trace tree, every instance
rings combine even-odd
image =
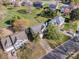
[[[0,28],[0,38],[8,36],[8,35],[12,35],[14,33],[8,29],[4,28]]]
[[[72,0],[74,4],[78,4],[79,2],[79,0]]]
[[[12,24],[15,31],[19,31],[23,30],[30,25],[30,20],[20,19],[19,20],[15,20],[13,24]]]
[[[70,14],[70,18],[71,20],[78,19],[79,19],[79,15],[78,17],[79,13],[79,8],[72,10]]]
[[[43,11],[41,12],[41,16],[49,18],[53,18],[53,17],[57,16],[57,10],[53,11],[52,10],[51,11],[49,7],[45,7]]]
[[[50,24],[47,28],[47,33],[45,35],[47,39],[58,40],[62,39],[62,37],[63,37],[61,33],[59,32],[58,27],[55,26]]]
[[[73,1],[71,0],[61,0],[62,2],[66,4],[69,4]]]

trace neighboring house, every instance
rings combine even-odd
[[[37,8],[42,8],[42,2],[38,1],[34,1],[36,2],[33,2],[33,6]]]
[[[71,10],[71,6],[67,5],[63,5],[65,6],[62,6],[60,10],[61,10],[62,13],[69,13]]]
[[[15,5],[17,1],[18,0],[10,0],[10,3],[13,5]]]
[[[33,4],[32,1],[28,0],[22,0],[18,2],[18,5],[21,6],[31,6]]]
[[[56,10],[56,5],[54,4],[50,4],[49,7],[49,9],[53,11]]]
[[[0,44],[2,48],[5,52],[9,52],[13,50],[15,50],[21,47],[21,45],[22,47],[24,43],[28,43],[28,39],[27,35],[25,31],[21,31],[21,32],[13,34],[13,35],[8,36],[4,38],[1,38],[0,43],[2,44]]]
[[[50,23],[58,26],[62,26],[64,24],[65,20],[66,19],[61,16],[56,16],[55,18],[50,21]]]

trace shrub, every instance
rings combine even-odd
[[[52,18],[56,16],[57,16],[57,10],[53,11],[48,8],[50,7],[45,7],[43,11],[41,13],[42,18],[43,17]]]
[[[13,24],[12,24],[14,29],[16,30],[14,31],[19,31],[23,30],[30,25],[30,20],[20,19],[19,20],[15,20]]]
[[[73,1],[71,0],[60,0],[63,2],[61,3],[69,4]]]
[[[78,19],[79,19],[79,15],[78,17],[79,13],[79,8],[72,10],[70,14],[70,18],[71,20]]]
[[[28,13],[27,12],[26,9],[22,9],[17,11],[17,12],[24,14]]]
[[[59,32],[58,27],[57,27],[53,25],[49,25],[47,28],[46,38],[50,40],[50,39],[53,40],[62,40],[63,38],[63,34]]]

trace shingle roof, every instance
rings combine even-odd
[[[41,28],[43,24],[44,23],[39,24],[30,28],[36,33],[40,33],[41,32]]]

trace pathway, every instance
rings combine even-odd
[[[40,39],[40,44],[42,47],[46,52],[46,54],[53,50],[49,45],[45,39]]]

